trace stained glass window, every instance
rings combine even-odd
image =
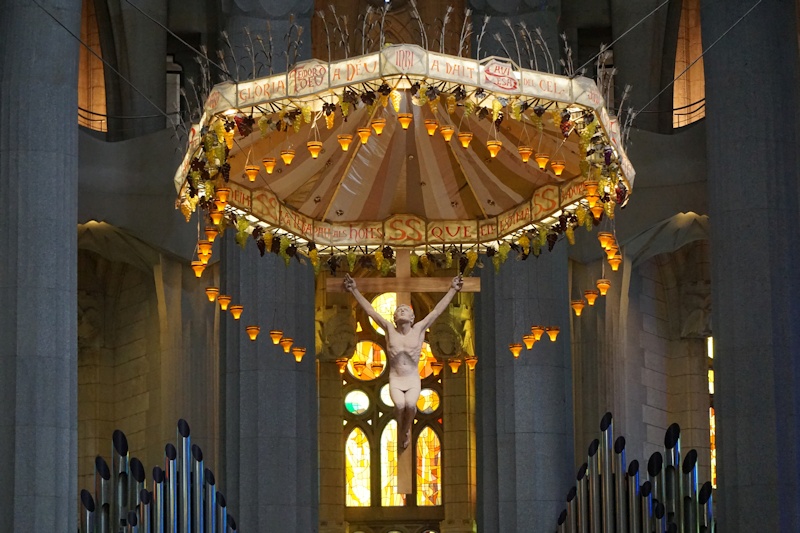
[[[419,400],[418,398],[417,407],[418,411],[427,414],[433,413],[439,407],[440,399],[438,393],[432,389],[421,389]]]
[[[356,507],[368,507],[370,503],[370,445],[366,435],[360,428],[356,427],[350,434],[346,442],[345,450],[346,458],[346,505]]]
[[[369,341],[362,341],[357,343],[355,352],[348,362],[348,369],[351,375],[363,381],[372,380],[382,375],[386,368],[386,358],[385,353],[379,344]]]
[[[397,470],[398,466],[397,461],[397,423],[394,419],[387,423],[381,437],[381,506],[403,506],[403,497],[397,491],[397,478],[398,474]]]
[[[713,367],[714,357],[714,348],[713,337],[707,337],[707,344],[708,378],[708,384],[710,399],[709,417],[710,439],[710,453],[711,481],[713,489],[717,487],[717,469],[716,436],[716,423],[714,402],[715,380],[715,376]]]
[[[368,396],[362,390],[354,390],[349,392],[345,398],[345,407],[349,412],[357,415],[362,414],[369,408],[370,401]]]
[[[417,442],[417,506],[430,506],[441,505],[441,447],[439,438],[433,429],[426,426],[420,433]]]
[[[390,322],[394,324],[394,313],[397,306],[397,300],[396,293],[383,293],[375,298],[371,303],[374,309],[383,317]],[[370,325],[381,335],[386,334],[381,327],[370,317],[369,318]]]

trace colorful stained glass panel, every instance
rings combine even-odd
[[[347,394],[344,401],[346,409],[351,413],[357,415],[363,414],[369,408],[370,402],[369,398],[366,393],[360,390],[353,390]]]
[[[391,420],[385,427],[381,437],[381,506],[403,506],[403,496],[397,492],[397,478],[398,474],[397,451],[397,424],[396,420]]]
[[[371,455],[369,442],[366,435],[360,428],[356,427],[350,434],[346,442],[345,454],[346,458],[346,505],[353,507],[370,507],[370,469]]]
[[[440,441],[436,433],[429,427],[425,427],[420,433],[417,443],[417,506],[434,506],[442,504],[441,483],[441,448]]]
[[[431,389],[421,389],[419,400],[417,402],[417,408],[421,413],[430,414],[437,410],[440,404],[440,398],[437,392]]]

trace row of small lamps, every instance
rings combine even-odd
[[[532,146],[520,145],[518,151],[523,162],[527,163],[532,155],[541,170],[545,170],[548,163],[556,176],[560,176],[565,168],[566,164],[564,160],[557,159],[551,160],[549,153],[534,153]],[[448,125],[440,126],[437,119],[426,119],[424,123],[428,136],[434,136],[437,129],[447,143],[451,140],[455,132],[454,126]],[[376,135],[381,136],[386,124],[386,118],[381,117],[371,120],[372,129],[368,127],[358,128],[357,132],[362,145],[366,144],[374,129]],[[306,146],[313,159],[317,159],[322,150],[322,142],[318,140],[309,140]],[[347,152],[354,139],[353,134],[338,134],[337,139],[343,152]],[[495,139],[489,139],[486,144],[491,157],[495,158],[499,153],[502,147],[502,141]],[[267,174],[272,174],[277,164],[277,157],[264,157],[261,162]],[[471,131],[458,132],[457,137],[462,147],[468,148],[474,136]],[[296,154],[294,149],[289,148],[280,151],[280,157],[285,165],[290,166]],[[412,121],[413,114],[409,113],[398,113],[397,118],[403,130],[407,130]],[[260,170],[258,165],[248,164],[245,168],[245,172],[250,182],[254,182]]]
[[[461,358],[454,358],[446,361],[453,374],[457,373],[462,363]],[[438,377],[444,367],[444,363],[440,361],[431,361],[431,367],[433,375]],[[340,374],[344,374],[350,359],[346,357],[336,359],[336,363],[339,370]],[[464,358],[464,362],[466,363],[469,370],[475,370],[478,360],[477,356],[471,355]],[[353,366],[359,376],[362,370],[366,367],[367,363],[364,361],[354,361]],[[375,361],[370,364],[375,374],[383,367],[383,363]]]
[[[607,256],[607,260],[611,267],[612,271],[617,271],[622,261],[620,250],[613,233],[607,232],[600,232],[597,237],[603,249]],[[592,289],[584,291],[585,302],[590,306],[594,306],[598,296],[605,296],[612,285],[610,279],[605,278],[601,278],[596,281],[597,290]],[[575,299],[571,301],[571,305],[576,317],[580,317],[585,306],[584,299]]]
[[[204,231],[206,239],[199,240],[197,246],[198,258],[190,264],[197,278],[201,278],[204,271],[211,258],[213,243],[220,232],[213,226],[207,226]],[[218,303],[222,311],[229,311],[235,320],[240,320],[245,306],[238,304],[231,305],[232,297],[228,295],[221,295],[218,287],[209,286],[204,290],[209,301]],[[270,330],[269,334],[274,345],[281,345],[285,353],[292,353],[299,364],[306,352],[306,348],[294,346],[292,337],[283,337],[283,330]],[[211,212],[212,221],[216,226],[221,222],[231,189],[219,187],[216,191],[217,197],[215,204],[216,210]],[[256,342],[261,328],[257,325],[248,325],[245,329],[250,340]]]
[[[545,333],[546,333],[551,342],[555,342],[560,331],[559,326],[547,326],[535,325],[531,327],[531,333],[522,336],[523,343],[514,343],[509,344],[509,349],[514,357],[514,358],[518,358],[521,353],[523,345],[529,350],[531,350],[536,342],[540,341]]]

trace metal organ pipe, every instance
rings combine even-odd
[[[96,513],[96,528],[98,533],[111,533],[110,528],[111,502],[111,473],[107,463],[101,456],[97,456],[95,460],[95,498],[97,510]]]
[[[177,521],[178,519],[178,495],[177,478],[178,474],[177,469],[177,451],[174,445],[170,443],[165,446],[166,461],[165,476],[166,474],[165,489],[165,507],[166,533],[178,533]]]
[[[612,473],[613,424],[611,413],[606,413],[601,420],[600,428],[602,435],[601,442],[600,465],[600,471],[602,488],[603,528],[603,533],[615,533],[613,495],[614,487]]]
[[[190,494],[191,464],[191,446],[190,429],[188,424],[184,419],[180,419],[177,426],[178,438],[177,485],[178,502],[177,506],[178,510],[178,533],[190,533],[192,529],[191,526],[191,498]]]
[[[641,526],[642,505],[639,488],[639,464],[637,460],[633,460],[628,466],[627,473],[627,488],[629,527],[630,533],[642,533]]]
[[[616,439],[614,446],[614,477],[615,499],[616,533],[627,533],[628,529],[627,525],[628,503],[626,493],[627,484],[625,479],[626,469],[625,446],[625,437],[621,436]]]

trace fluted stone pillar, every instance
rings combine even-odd
[[[567,243],[557,244],[552,253],[544,251],[541,257],[520,261],[508,260],[495,275],[489,260],[481,275],[481,292],[478,296],[476,337],[481,367],[477,372],[478,518],[480,531],[548,531],[554,528],[560,511],[564,508],[566,495],[574,480],[572,385],[569,321]],[[562,329],[556,342],[551,342],[546,334],[530,351],[524,349],[519,358],[515,360],[508,349],[508,343],[519,342],[534,324],[557,325]]]
[[[800,382],[800,277],[796,271],[800,260],[800,242],[798,196],[798,61],[796,3],[789,0],[762,1],[705,56],[712,301],[712,324],[715,346],[717,440],[719,464],[717,506],[720,531],[800,531],[800,429],[800,400],[798,390]],[[750,0],[704,0],[701,5],[703,43],[714,42],[754,5]]]
[[[287,267],[277,255],[271,254],[261,257],[253,241],[243,251],[234,243],[232,235],[225,235],[222,248],[221,293],[231,295],[233,304],[241,303],[245,309],[239,322],[227,312],[220,318],[225,412],[225,465],[223,478],[230,510],[242,530],[257,531],[316,531],[318,527],[318,472],[316,367],[314,335],[314,277],[309,265],[303,266],[294,261]],[[306,347],[307,351],[301,363],[270,340],[269,329],[282,329],[285,337],[292,337],[296,346]],[[244,327],[252,324],[262,327],[256,342],[249,340]]]
[[[78,42],[33,2],[16,0],[5,3],[0,25],[0,225],[0,405],[0,485],[5,493],[0,500],[0,531],[74,531],[77,526],[77,323],[77,84]],[[45,0],[40,3],[74,33],[79,32],[81,2],[74,0]]]

